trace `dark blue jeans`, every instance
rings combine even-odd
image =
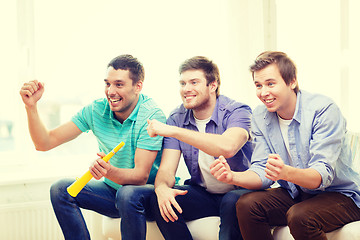
[[[176,200],[184,212],[180,214],[173,208],[178,217],[178,220],[174,222],[169,221],[168,223],[163,219],[160,213],[157,200],[156,195],[151,198],[151,204],[153,208],[153,213],[158,226],[162,234],[166,240],[188,240],[193,239],[185,222],[205,217],[214,216],[220,216],[221,223],[220,224],[219,240],[231,240],[242,239],[239,228],[236,215],[236,203],[240,196],[251,191],[246,189],[240,189],[231,191],[225,194],[213,194],[206,191],[203,187],[199,186],[184,185],[182,186],[176,186],[175,189],[188,190],[187,195],[180,195],[176,197]]]
[[[66,240],[82,240],[91,239],[80,208],[91,210],[106,216],[114,218],[121,218],[121,234],[123,240],[145,240],[146,236],[146,220],[153,220],[150,211],[150,201],[151,195],[155,195],[153,185],[131,186],[123,186],[117,191],[103,182],[93,180],[89,182],[75,198],[71,197],[67,192],[67,187],[73,183],[74,179],[64,179],[53,184],[50,191],[50,196],[54,211],[63,233]]]

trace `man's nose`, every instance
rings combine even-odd
[[[116,92],[115,87],[111,85],[110,85],[107,90],[109,96],[110,95],[114,95]]]
[[[191,84],[187,83],[185,83],[184,88],[183,86],[184,91],[191,91]]]
[[[263,87],[261,90],[261,96],[264,96],[262,97],[269,95],[269,92],[267,87]]]

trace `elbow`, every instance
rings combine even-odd
[[[238,152],[244,145],[248,140],[248,135],[245,135],[245,133],[239,141],[228,141],[221,144],[221,151],[220,155],[222,155],[226,158],[230,158],[236,155]]]
[[[247,189],[252,190],[258,190],[265,189],[261,186],[263,185],[249,185],[247,188]]]
[[[138,185],[145,185],[147,183],[149,175],[148,174],[146,175],[140,176],[138,179]]]
[[[50,150],[54,148],[50,142],[51,141],[35,141],[33,138],[33,142],[36,150],[39,151],[45,152],[46,151]]]
[[[35,146],[35,149],[38,151],[45,152],[51,149],[43,146]]]
[[[230,151],[226,152],[228,151],[222,151],[224,152],[220,155],[225,156],[223,157],[227,159],[232,157],[236,154]]]
[[[143,185],[147,184],[147,179],[143,179],[143,180],[139,182],[139,185]]]
[[[48,151],[54,148],[54,147],[49,144],[42,143],[44,144],[34,144],[35,148],[37,151],[41,151],[43,152]]]
[[[320,180],[318,179],[314,179],[313,184],[309,185],[308,188],[314,190],[318,189],[320,188],[322,183],[321,178]]]
[[[235,155],[239,150],[235,144],[224,144],[227,146],[223,146],[223,148],[221,150],[219,155],[221,155],[225,157],[226,158],[230,158],[234,156],[235,156]]]
[[[327,178],[323,179],[322,175],[317,171],[316,170],[312,170],[314,171],[314,175],[312,176],[312,180],[311,180],[309,185],[308,188],[313,190],[315,189],[319,189],[324,188],[330,185],[333,180],[332,174],[331,176],[330,174]]]

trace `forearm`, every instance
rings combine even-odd
[[[38,113],[37,108],[36,106],[32,107],[26,107],[26,111],[27,115],[29,132],[36,149],[37,150],[41,151],[45,151],[51,149],[50,144],[50,134],[49,132],[42,122]]]
[[[240,134],[236,134],[236,141],[234,138],[235,134],[231,137],[227,136],[231,134],[222,134],[203,133],[173,126],[172,130],[169,137],[173,137],[181,141],[193,146],[206,153],[212,156],[217,157],[222,155],[226,158],[233,157],[239,150],[248,140],[248,134],[245,130],[240,128],[235,128],[231,130],[236,131]]]
[[[172,174],[166,171],[159,169],[159,170],[156,177],[154,185],[155,187],[155,189],[159,187],[167,187],[172,188],[175,184],[175,176]]]
[[[261,179],[254,171],[248,170],[247,171],[241,172],[233,172],[233,179],[231,183],[230,184],[242,187],[248,189],[261,189],[262,187],[262,183]]]
[[[295,184],[308,189],[315,189],[319,187],[322,181],[322,178],[319,172],[311,168],[304,169],[300,169],[289,166],[288,167],[287,165],[288,169],[286,176],[283,180],[294,183]]]
[[[146,184],[149,176],[150,175],[142,172],[139,172],[136,168],[130,169],[112,167],[111,171],[109,171],[109,172],[105,177],[114,182],[121,185],[142,185]]]

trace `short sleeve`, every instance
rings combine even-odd
[[[235,108],[232,112],[228,113],[227,122],[227,129],[233,127],[239,127],[244,129],[249,132],[251,127],[251,120],[252,114],[251,109],[249,106],[245,105],[242,106],[237,108]]]
[[[149,150],[156,150],[158,151],[162,149],[163,140],[163,136],[150,137],[147,131],[147,119],[155,119],[159,121],[160,122],[164,123],[166,122],[166,118],[162,111],[159,109],[146,119],[143,119],[143,124],[140,129],[139,140],[138,138],[137,144],[137,148],[139,148]]]
[[[77,127],[83,132],[88,132],[90,129],[90,120],[92,117],[92,105],[89,105],[84,107],[74,115],[71,119],[72,123],[73,121]]]
[[[180,141],[175,138],[169,137],[165,137],[164,140],[164,149],[171,149],[180,150]],[[169,125],[173,126],[177,126],[174,117],[173,119],[173,115],[169,115],[171,116],[168,118],[166,123]]]

